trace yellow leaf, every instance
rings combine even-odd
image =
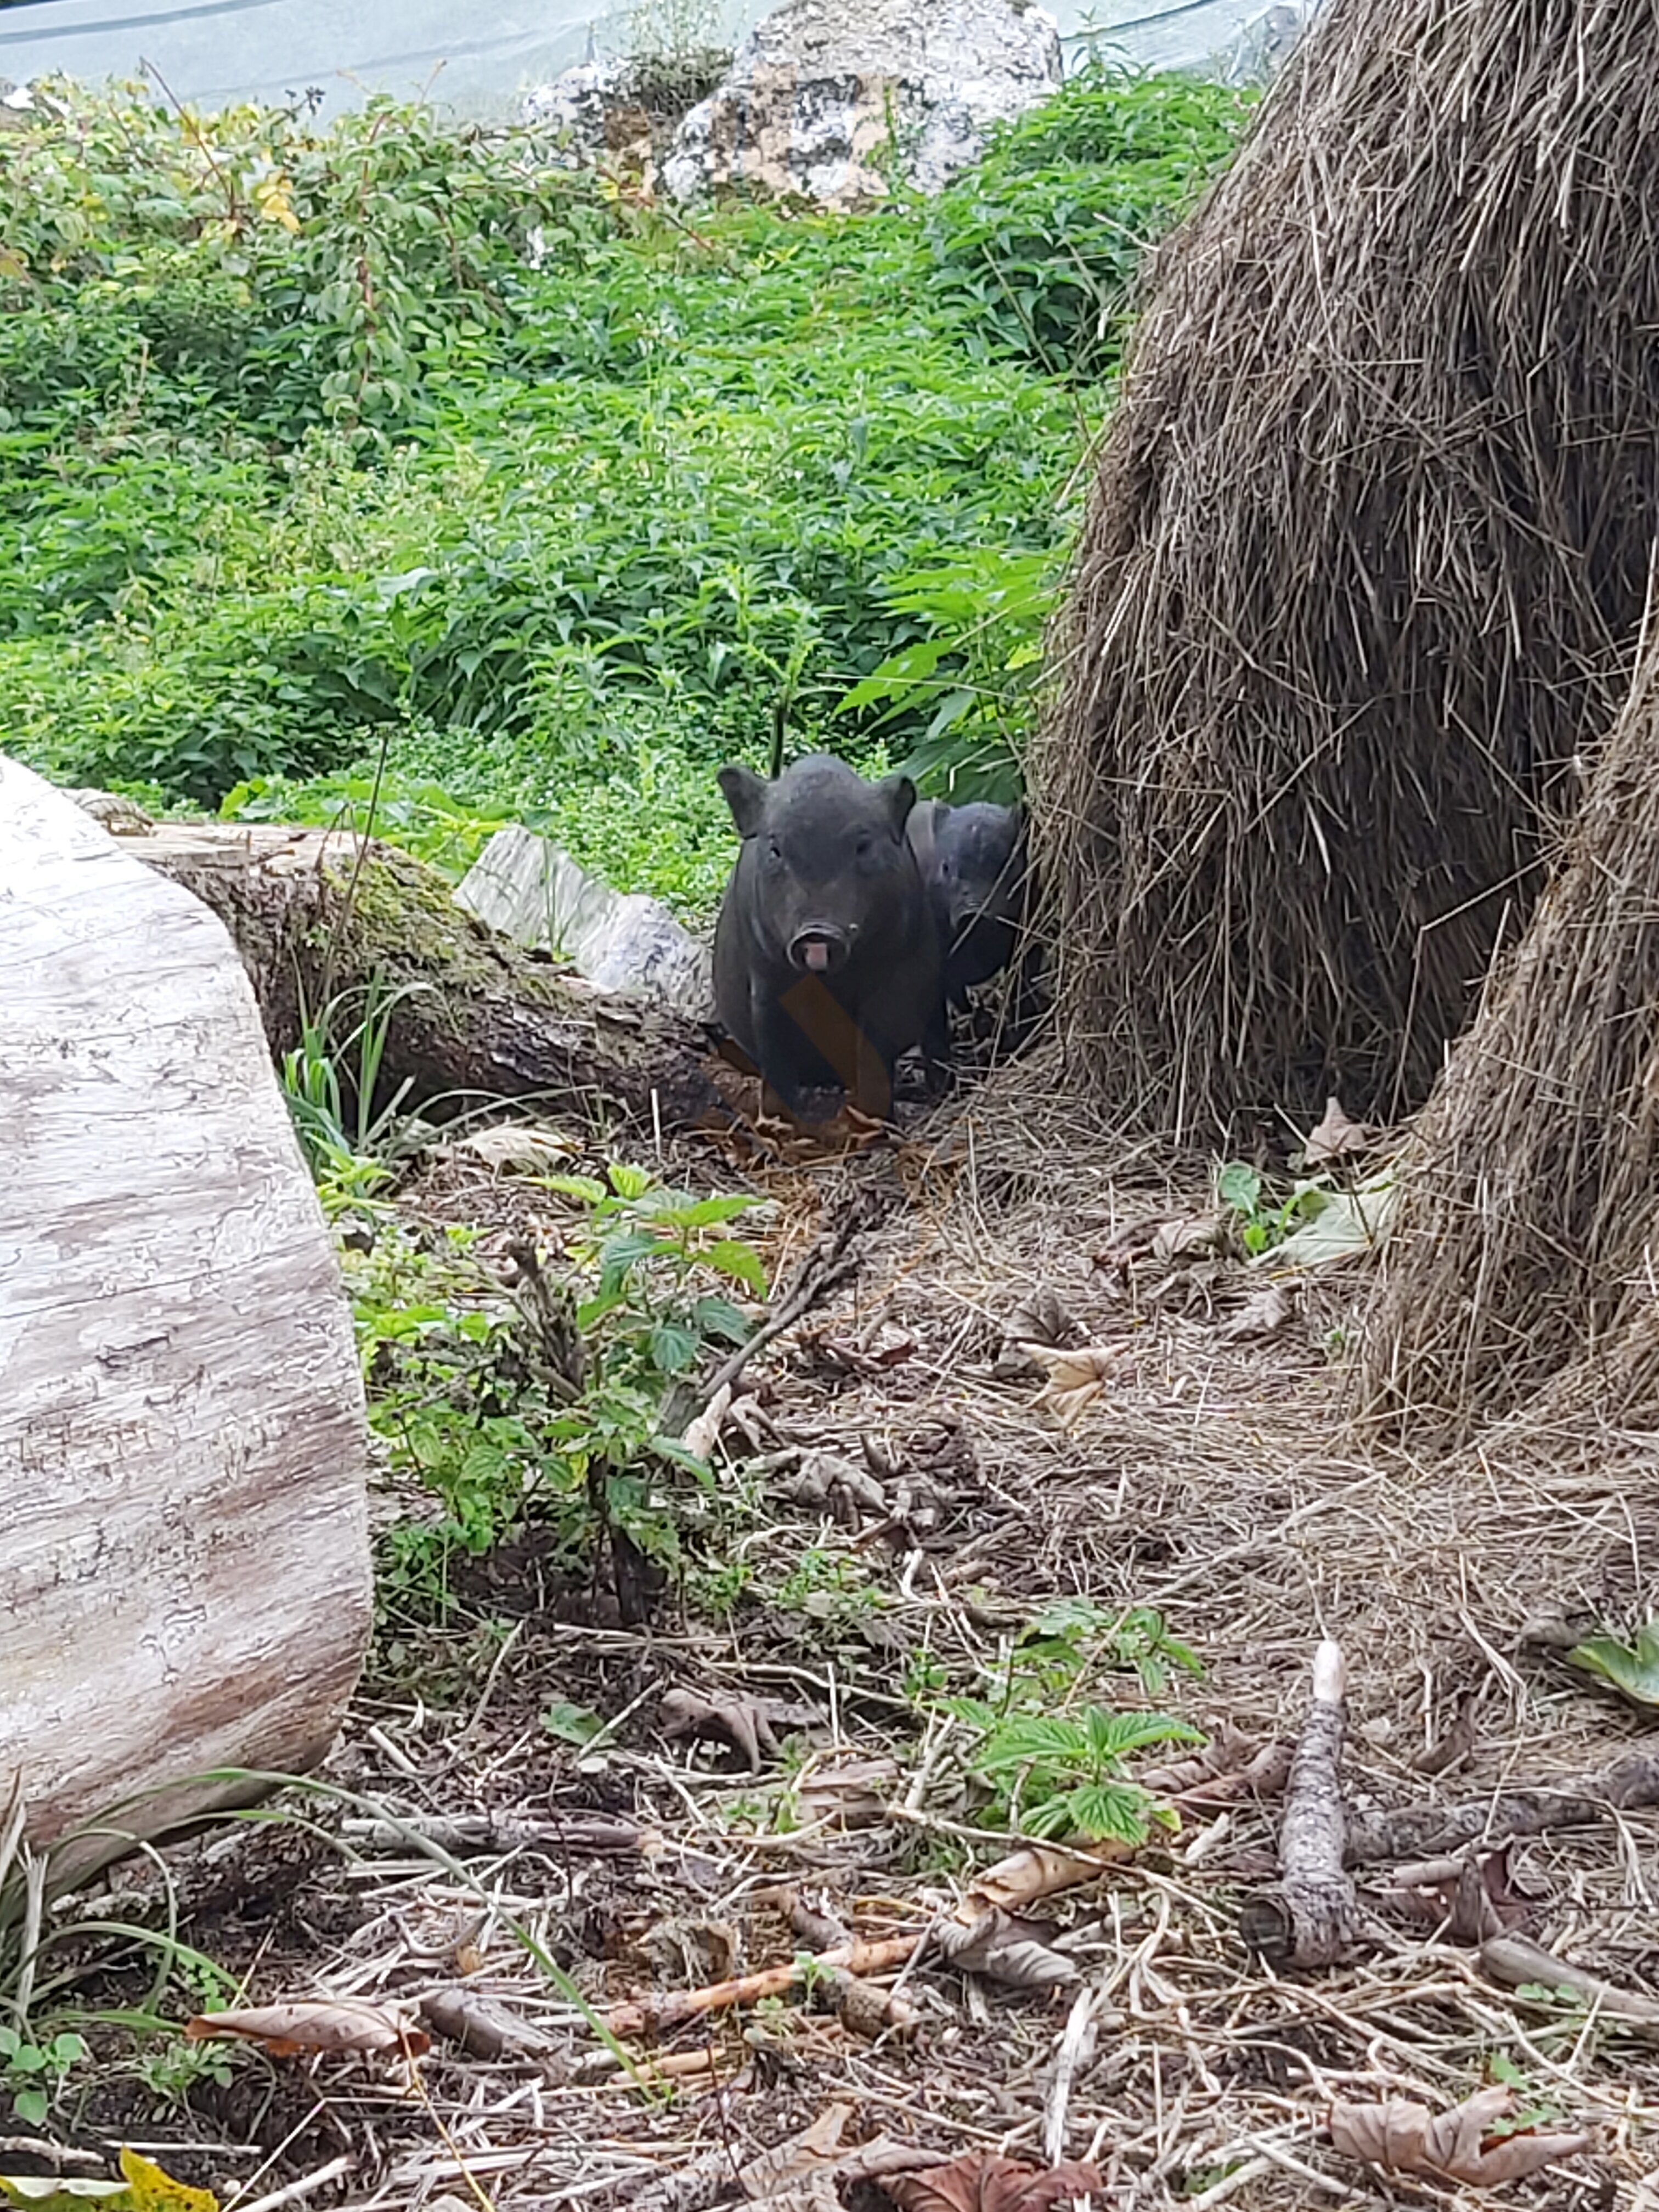
[[[218,2212],[217,2201],[211,2191],[185,2185],[173,2179],[158,2164],[125,2146],[119,2153],[119,2163],[131,2191],[131,2212]]]
[[[17,2212],[218,2212],[217,2201],[211,2192],[187,2186],[173,2179],[158,2164],[125,2147],[118,2156],[124,2179],[119,2181],[63,2177],[0,2177],[0,2202],[17,2208]]]

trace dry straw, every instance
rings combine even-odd
[[[1601,757],[1563,868],[1541,901],[1520,951],[1498,980],[1416,1128],[1403,1169],[1402,1211],[1366,1330],[1359,1371],[1361,1395],[1373,1410],[1465,1435],[1490,1422],[1574,1429],[1589,1414],[1620,1427],[1659,1427],[1659,639],[1644,649],[1629,702]]]
[[[1654,0],[1337,0],[1271,95],[1251,143],[1163,257],[1097,476],[1059,652],[1060,696],[1039,748],[1040,830],[1061,955],[1060,1015],[1082,1081],[1140,1124],[1204,1134],[1260,1106],[1316,1116],[1328,1086],[1355,1112],[1388,1115],[1420,1103],[1469,1014],[1495,942],[1530,909],[1553,821],[1580,798],[1575,759],[1612,724],[1639,623],[1659,483],[1659,7]]]

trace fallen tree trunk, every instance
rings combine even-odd
[[[729,1121],[711,1076],[717,1062],[702,1026],[651,1003],[603,993],[485,927],[453,902],[447,879],[409,854],[344,833],[208,823],[156,823],[131,841],[134,854],[198,896],[228,927],[251,977],[273,1053],[296,1044],[305,1010],[315,1016],[338,994],[361,994],[371,983],[394,998],[380,1074],[393,1088],[408,1080],[415,1104],[455,1097],[552,1096],[562,1105],[618,1108],[641,1126],[675,1129]]]

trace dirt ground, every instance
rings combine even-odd
[[[748,2166],[817,2125],[841,2148],[1095,2162],[1104,2206],[1271,2207],[1486,2203],[1473,2184],[1380,2173],[1332,2144],[1331,2103],[1405,2098],[1441,2113],[1496,2075],[1542,2129],[1589,2131],[1589,2144],[1501,2191],[1514,2204],[1659,2207],[1659,1970],[1655,1813],[1634,1809],[1519,1838],[1490,1885],[1520,1933],[1653,2005],[1653,2021],[1618,2022],[1601,2002],[1504,1988],[1440,1916],[1413,1917],[1392,1863],[1359,1866],[1362,1939],[1334,1969],[1274,1972],[1241,1942],[1240,1905],[1274,1881],[1279,1800],[1238,1792],[1228,1773],[1301,1727],[1319,1640],[1339,1642],[1350,1674],[1343,1784],[1351,1814],[1456,1804],[1492,1808],[1475,1856],[1505,1840],[1498,1792],[1570,1783],[1643,1746],[1638,1720],[1563,1665],[1551,1624],[1631,1626],[1652,1612],[1653,1467],[1640,1439],[1585,1437],[1435,1462],[1369,1450],[1343,1427],[1342,1361],[1364,1287],[1354,1271],[1292,1285],[1288,1315],[1265,1335],[1247,1333],[1265,1276],[1208,1254],[1160,1261],[1134,1228],[1203,1209],[1201,1184],[1047,1103],[1027,1073],[925,1126],[908,1146],[762,1178],[776,1203],[765,1239],[775,1281],[857,1189],[874,1194],[858,1276],[751,1364],[761,1453],[728,1431],[747,1582],[722,1619],[665,1604],[648,1632],[609,1626],[541,1589],[533,1561],[499,1561],[473,1618],[445,1632],[387,1631],[325,1780],[343,1793],[167,1853],[180,1938],[246,1976],[249,2003],[325,1995],[414,2002],[447,1989],[498,2002],[538,2047],[475,2056],[438,2031],[422,2058],[234,2057],[227,2083],[196,2079],[185,2100],[112,2083],[75,2115],[81,2142],[137,2142],[182,2178],[260,2203],[612,2207],[684,2212],[750,2195],[805,2203],[817,2167],[853,2209],[883,2203],[864,2167],[800,2154],[781,2194]],[[871,2037],[814,1984],[608,2044],[592,2014],[789,1961],[816,1912],[872,1942],[929,1929],[1014,1840],[980,1831],[943,1724],[921,1725],[910,1694],[921,1675],[968,1686],[1045,1606],[1065,1598],[1156,1610],[1202,1663],[1152,1700],[1233,1747],[1216,1788],[1182,1799],[1178,1829],[1033,1910],[1072,1978],[1047,1990],[1007,1987],[924,1949],[896,1973],[913,2019]],[[1066,1421],[1041,1404],[1045,1375],[1006,1342],[1048,1294],[1102,1360],[1099,1389]],[[411,1210],[509,1236],[531,1204],[510,1179],[449,1168],[408,1193]],[[771,1714],[782,1744],[750,1765],[731,1744],[665,1734],[661,1700],[677,1690]],[[844,1454],[878,1486],[845,1519],[799,1500],[799,1449]],[[167,1891],[153,1867],[127,1865],[100,1910],[153,1924]],[[611,1725],[580,1750],[542,1725],[556,1700],[592,1707]],[[1133,1673],[1115,1668],[1079,1684],[1085,1703],[1147,1702]],[[730,1165],[698,1156],[673,1172],[731,1188]],[[118,1965],[92,1999],[135,2002]]]

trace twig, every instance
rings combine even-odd
[[[873,1942],[856,1942],[693,1991],[672,1993],[659,2000],[641,2000],[613,2007],[605,2021],[611,2033],[617,2037],[658,2034],[707,2014],[784,1994],[810,1973],[839,1967],[856,1977],[871,1977],[903,1964],[923,1936],[919,1932]]]
[[[1355,1864],[1432,1856],[1474,1841],[1497,1841],[1507,1836],[1538,1834],[1557,1827],[1600,1826],[1612,1812],[1659,1805],[1659,1753],[1637,1753],[1589,1774],[1553,1784],[1536,1784],[1474,1803],[1453,1807],[1424,1804],[1359,1815],[1350,1821],[1347,1856]]]
[[[1659,2004],[1637,1991],[1624,1989],[1585,1969],[1562,1960],[1522,1936],[1509,1933],[1491,1936],[1480,1946],[1480,1964],[1494,1980],[1511,1990],[1535,1984],[1551,1989],[1567,1988],[1587,1999],[1606,2019],[1615,2021],[1648,2041],[1659,2041]]]
[[[733,1385],[754,1355],[799,1320],[814,1304],[857,1271],[860,1255],[847,1250],[853,1238],[868,1224],[871,1193],[861,1192],[835,1226],[818,1239],[800,1266],[793,1289],[745,1344],[736,1350],[711,1377],[704,1390],[705,1399],[712,1399],[726,1385]]]
[[[313,2172],[298,2178],[278,2189],[246,2204],[237,2203],[234,2212],[278,2212],[278,2209],[310,2195],[351,2170],[355,2161],[349,2155],[342,2154]]]
[[[1043,2156],[1049,2167],[1060,2166],[1063,2154],[1069,2097],[1077,2069],[1094,2045],[1094,2017],[1097,2002],[1097,1991],[1085,1987],[1075,1997],[1059,2047],[1044,2119]]]

